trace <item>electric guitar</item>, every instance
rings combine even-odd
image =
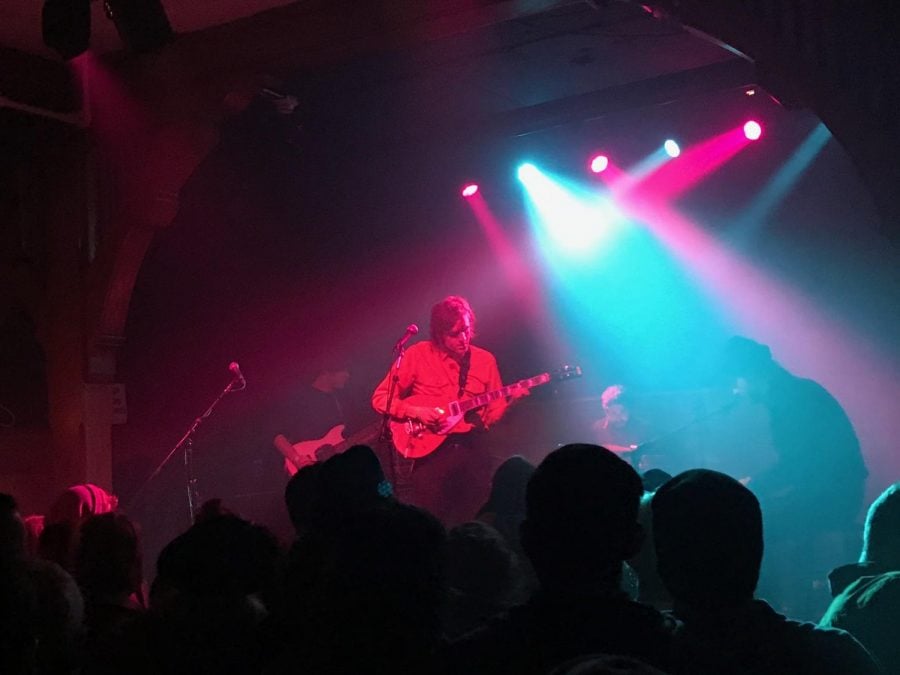
[[[419,406],[438,407],[447,412],[436,425],[428,425],[416,420],[391,420],[390,426],[394,448],[405,458],[415,459],[429,455],[441,445],[450,433],[464,433],[472,429],[473,425],[463,420],[466,413],[485,406],[494,401],[509,397],[517,387],[529,389],[555,380],[560,381],[582,376],[581,368],[577,366],[565,366],[554,374],[544,373],[489,392],[484,393],[469,399],[448,402],[427,396],[414,395],[404,399],[406,403]]]
[[[368,425],[352,436],[345,439],[343,433],[345,428],[343,424],[336,425],[320,438],[297,442],[292,444],[284,435],[280,434],[273,439],[273,445],[285,458],[285,469],[292,475],[300,468],[316,463],[319,459],[316,452],[328,447],[332,448],[329,457],[341,453],[355,445],[371,443],[379,434],[381,426],[381,420]]]

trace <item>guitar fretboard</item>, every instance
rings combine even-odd
[[[360,430],[339,444],[335,446],[335,454],[341,453],[355,445],[363,444],[367,445],[371,444],[380,432],[382,423],[381,420],[377,420],[364,427]]]
[[[514,384],[505,386],[499,389],[484,393],[470,399],[459,402],[459,408],[462,413],[484,406],[494,401],[510,396],[515,388],[530,388],[544,384],[550,381],[551,377],[549,373],[544,373],[518,382]]]

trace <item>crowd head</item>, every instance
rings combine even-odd
[[[546,586],[578,581],[604,572],[616,578],[620,575],[622,562],[632,556],[640,547],[642,531],[638,523],[638,509],[643,489],[640,477],[632,467],[611,452],[599,446],[587,444],[571,444],[554,451],[538,466],[529,482],[526,497],[526,518],[522,525],[522,545],[532,562],[541,583]]]
[[[900,483],[895,483],[889,487],[876,499],[868,510],[864,532],[864,542],[861,562],[873,562],[891,569],[900,569]]]
[[[731,477],[715,471],[696,468],[678,475],[657,489],[651,503],[653,530],[659,574],[676,602],[703,609],[734,606],[752,598],[758,581],[763,552],[762,519],[759,502],[749,489]]]

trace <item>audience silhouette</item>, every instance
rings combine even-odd
[[[100,661],[111,643],[118,640],[123,630],[145,610],[142,583],[142,552],[138,533],[132,521],[122,514],[106,513],[91,517],[80,526],[75,554],[75,578],[85,599],[86,658],[90,661]]]
[[[900,483],[895,483],[884,491],[869,508],[865,526],[863,547],[859,563],[844,566],[833,570],[829,577],[835,597],[819,625],[845,629],[855,637],[878,659],[886,673],[900,673],[900,549]]]
[[[53,562],[29,558],[26,553],[26,533],[14,499],[8,495],[0,495],[0,536],[2,536],[0,568],[2,595],[2,632],[0,636],[2,659],[11,667],[1,672],[75,673],[80,665],[83,630],[84,608],[82,596],[73,578],[61,567]]]
[[[653,492],[645,492],[641,500],[638,521],[644,531],[644,541],[638,553],[628,560],[628,565],[638,579],[638,585],[637,599],[642,602],[661,610],[670,610],[672,606],[672,598],[662,581],[658,573],[656,551],[652,537],[653,528],[651,504]]]
[[[570,444],[551,452],[537,468],[516,456],[498,468],[490,496],[475,519],[446,533],[440,522],[426,511],[395,501],[373,449],[360,445],[297,472],[285,488],[285,503],[297,536],[288,553],[269,530],[228,511],[218,499],[205,502],[190,529],[173,539],[160,553],[147,603],[144,599],[139,528],[109,500],[91,503],[92,491],[77,486],[59,499],[49,520],[61,537],[44,539],[44,552],[70,566],[75,579],[57,563],[33,557],[14,498],[0,493],[0,673],[100,675],[342,673],[465,673],[691,675],[868,674],[900,671],[900,611],[900,482],[887,489],[869,509],[860,562],[835,569],[830,576],[835,599],[819,626],[792,621],[755,596],[763,555],[763,520],[759,501],[747,487],[724,474],[696,468],[664,481],[662,472],[641,478],[630,465],[600,445]]]
[[[161,553],[157,562],[157,576],[151,588],[149,610],[130,624],[99,660],[89,664],[88,673],[136,673],[142,675],[166,673],[258,673],[265,658],[260,631],[261,622],[266,615],[266,601],[274,591],[278,578],[277,570],[279,551],[274,535],[262,528],[225,511],[215,501],[204,505],[194,526],[171,542]]]
[[[351,673],[426,673],[441,633],[442,572],[445,536],[442,524],[424,510],[385,499],[367,504],[314,527],[295,544],[288,572],[288,601],[285,624],[288,648],[268,672]]]
[[[792,621],[776,613],[764,600],[753,599],[763,555],[763,526],[759,502],[750,490],[734,479],[714,471],[699,469],[681,473],[659,488],[651,501],[653,530],[660,576],[674,599],[674,613],[680,621],[676,671],[698,675],[729,673],[776,675],[805,673],[858,675],[881,672],[866,651],[849,633]]]
[[[522,546],[532,562],[541,587],[525,605],[517,607],[485,628],[450,645],[444,654],[450,673],[544,673],[576,656],[604,653],[631,656],[663,668],[669,665],[672,624],[656,610],[629,600],[620,587],[623,562],[636,553],[641,544],[641,529],[637,521],[642,488],[641,479],[633,468],[610,451],[595,445],[569,444],[549,454],[532,475],[526,492],[526,518],[522,525]]]
[[[491,483],[491,490],[488,498],[477,514],[477,519],[490,525],[501,534],[515,551],[520,551],[520,526],[525,517],[525,499],[527,483],[535,469],[534,465],[521,456],[515,455],[502,462],[494,473]]]
[[[73,571],[73,559],[78,529],[81,523],[91,516],[114,511],[118,505],[118,498],[97,485],[86,483],[71,486],[65,490],[55,499],[43,521],[38,543],[38,550],[41,558],[58,564],[69,572]]]
[[[26,568],[25,551],[26,532],[14,498],[7,494],[0,493],[0,673],[34,673],[37,664],[38,630],[38,600],[36,590],[31,582]]]
[[[519,560],[499,532],[483,522],[475,521],[457,526],[449,532],[445,566],[447,597],[443,629],[444,636],[449,639],[457,638],[483,625],[487,620],[511,607],[519,596],[524,580]]]
[[[285,488],[284,501],[292,525],[297,536],[303,536],[313,524],[318,501],[319,481],[319,476],[322,465],[317,463],[300,468],[289,480]]]

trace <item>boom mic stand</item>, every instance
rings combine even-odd
[[[200,502],[200,497],[193,465],[193,436],[204,420],[208,418],[224,396],[232,392],[241,391],[246,388],[246,380],[238,371],[222,392],[218,395],[204,412],[195,419],[185,433],[156,468],[138,489],[133,496],[130,503],[130,507],[134,507],[140,494],[160,473],[178,451],[183,448],[183,458],[185,469],[186,488],[190,521],[193,525]]]
[[[635,463],[639,462],[642,455],[646,453],[648,449],[653,448],[676,437],[686,431],[700,424],[718,416],[729,412],[739,404],[740,400],[737,395],[735,395],[729,402],[703,414],[675,428],[658,435],[651,439],[642,443],[633,446],[634,453],[633,454]]]

